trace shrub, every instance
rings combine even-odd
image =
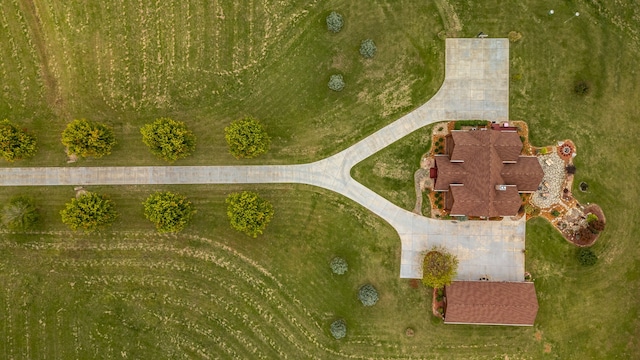
[[[195,150],[196,142],[196,136],[186,126],[184,122],[178,121],[168,118],[158,118],[153,123],[144,125],[140,130],[143,142],[147,145],[153,154],[167,161],[171,162],[188,156]]]
[[[604,221],[598,219],[594,221],[588,223],[588,228],[592,233],[597,234],[604,230],[605,225]]]
[[[580,248],[577,253],[580,264],[584,266],[590,266],[595,265],[598,259],[597,255],[589,248]]]
[[[106,227],[112,224],[117,217],[113,202],[104,195],[88,192],[71,200],[60,213],[62,218],[62,222],[68,226],[73,230],[81,229],[90,232]]]
[[[554,209],[554,210],[551,211],[551,215],[555,217],[557,217],[561,214],[560,213],[559,211]]]
[[[237,120],[233,122],[225,128],[225,137],[228,144],[230,153],[238,159],[245,158],[253,158],[262,154],[268,151],[270,144],[270,138],[261,124],[255,119],[249,117]]]
[[[379,298],[378,293],[374,286],[370,284],[366,284],[361,286],[358,293],[358,297],[364,306],[372,306],[376,304]]]
[[[0,155],[6,160],[10,162],[21,159],[32,157],[36,151],[36,141],[35,137],[29,134],[6,119],[1,121],[0,122]]]
[[[590,90],[590,85],[587,81],[581,80],[580,80],[575,83],[574,87],[574,91],[577,95],[584,96],[589,94],[591,89]]]
[[[528,203],[524,205],[524,210],[527,215],[532,215],[535,211],[535,207],[532,205]]]
[[[35,206],[34,200],[32,198],[25,196],[18,196],[11,199],[2,209],[0,216],[3,226],[10,230],[17,231],[24,231],[33,227],[39,219],[39,214]]]
[[[451,283],[457,272],[458,259],[443,248],[439,247],[434,247],[425,254],[423,262],[423,277],[422,282],[427,286],[434,288],[441,288]]]
[[[68,153],[82,157],[93,157],[98,158],[110,154],[113,147],[116,143],[115,136],[112,128],[104,124],[90,121],[83,119],[76,119],[67,125],[62,134],[62,143],[67,149]]]
[[[344,24],[344,21],[342,15],[334,11],[332,11],[326,18],[327,29],[332,32],[334,33],[338,33],[342,28]]]
[[[571,164],[565,168],[565,169],[568,174],[574,174],[576,173],[576,169],[575,165]]]
[[[232,228],[255,238],[257,235],[262,234],[264,230],[273,217],[274,213],[272,204],[268,201],[262,198],[255,192],[244,191],[244,192],[233,193],[228,196],[226,200],[227,208],[227,214]]]
[[[345,85],[343,78],[343,76],[339,74],[334,74],[333,76],[332,74],[328,83],[328,87],[332,90],[337,92],[342,91]]]
[[[345,337],[346,335],[347,330],[346,323],[343,319],[338,319],[331,324],[330,329],[332,336],[336,339],[341,339]]]
[[[548,149],[545,147],[544,147],[540,149],[539,152],[540,154],[544,155],[548,153]]]
[[[146,199],[143,203],[145,217],[156,225],[156,228],[159,233],[165,233],[170,232],[174,233],[182,230],[187,226],[196,211],[189,200],[183,195],[167,191],[168,192],[157,192]]]
[[[598,216],[592,213],[588,213],[586,218],[587,222],[587,223],[591,223],[597,220],[598,220]]]
[[[332,272],[336,274],[341,275],[347,272],[348,268],[348,265],[345,259],[338,257],[336,257],[331,260],[330,265]]]
[[[366,39],[361,42],[360,50],[359,50],[361,55],[366,58],[371,58],[375,55],[377,48],[373,40],[371,39]]]

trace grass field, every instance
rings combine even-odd
[[[97,161],[82,161],[77,165],[130,164],[162,164],[144,149],[138,128],[157,117],[169,116],[186,122],[200,137],[195,155],[179,164],[215,164],[238,163],[227,151],[222,129],[231,121],[244,116],[252,116],[263,121],[272,137],[272,151],[260,160],[278,163],[316,160],[344,148],[429,98],[437,89],[442,80],[443,43],[437,36],[442,27],[435,5],[408,5],[395,2],[332,2],[214,1],[163,1],[161,5],[148,1],[113,1],[90,4],[84,1],[55,1],[5,0],[0,8],[3,26],[0,37],[10,39],[0,45],[0,70],[7,81],[0,99],[0,114],[36,132],[41,144],[39,154],[25,165],[64,165],[65,158],[59,135],[68,121],[84,117],[114,126],[119,143],[111,156]],[[339,34],[326,31],[325,17],[333,8],[340,9],[347,23]],[[364,61],[358,53],[360,41],[369,37],[375,39],[378,49],[375,61]],[[347,88],[338,94],[328,89],[327,83],[332,73],[344,73]]]
[[[640,355],[640,251],[636,245],[640,163],[635,136],[640,131],[637,95],[640,75],[636,69],[640,40],[640,6],[617,1],[528,2],[509,4],[493,0],[478,2],[339,1],[315,2],[222,1],[108,2],[3,0],[0,4],[0,118],[8,118],[34,131],[42,144],[36,158],[10,166],[65,165],[59,134],[68,120],[82,116],[114,125],[120,143],[112,155],[104,159],[79,161],[77,165],[161,164],[142,146],[137,128],[158,115],[186,121],[200,137],[196,155],[177,164],[236,164],[223,144],[223,127],[238,116],[251,115],[263,120],[273,137],[273,150],[264,158],[242,163],[296,163],[320,158],[347,146],[429,99],[443,79],[443,35],[471,37],[482,31],[493,37],[504,37],[514,29],[524,36],[511,46],[511,118],[528,121],[533,144],[542,145],[569,137],[577,143],[577,182],[588,181],[590,193],[575,192],[582,202],[599,203],[607,217],[607,229],[593,248],[601,259],[594,268],[579,267],[572,248],[542,219],[527,223],[527,268],[534,276],[541,308],[534,328],[446,326],[429,316],[427,289],[411,289],[407,280],[398,279],[400,240],[388,225],[347,199],[315,187],[285,185],[259,186],[97,187],[88,189],[111,195],[121,216],[108,233],[89,235],[69,233],[60,222],[58,212],[73,195],[72,188],[2,188],[0,205],[16,193],[33,195],[43,214],[42,225],[31,235],[2,234],[0,244],[0,357],[9,359],[58,358],[301,358],[634,359]],[[413,173],[427,145],[422,129],[355,168],[358,179],[399,204],[413,206]],[[198,210],[191,226],[180,236],[158,236],[143,215],[141,202],[154,190],[176,189],[193,200]],[[250,187],[272,201],[277,214],[263,237],[256,240],[230,230],[224,211],[224,198],[229,192]],[[355,293],[363,282],[373,282],[382,298],[374,308],[361,307]],[[336,36],[324,31],[324,18],[332,8],[343,12],[347,24]],[[369,36],[377,42],[379,54],[369,63],[357,55],[359,41]],[[332,276],[327,262],[335,255],[345,256],[351,269],[344,277]],[[348,337],[333,341],[327,327],[338,316],[347,319]],[[344,72],[347,85],[343,93],[333,93],[325,86],[332,72]],[[575,80],[588,80],[593,91],[583,98],[572,93]],[[403,334],[409,325],[417,331],[412,339]],[[582,15],[567,21],[576,10]]]

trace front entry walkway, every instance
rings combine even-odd
[[[356,164],[415,130],[437,121],[471,119],[508,120],[509,44],[507,39],[446,39],[445,79],[437,94],[425,104],[340,153],[314,163],[294,165],[230,166],[99,167],[72,168],[62,167],[40,168],[0,168],[0,186],[96,185],[155,184],[218,184],[241,183],[303,183],[335,191],[357,202],[385,220],[397,230],[402,242],[400,278],[422,278],[421,253],[435,244],[444,246],[460,259],[457,280],[476,280],[485,276],[494,281],[524,281],[524,253],[525,221],[472,221],[460,222],[429,219],[400,208],[380,196],[356,181],[350,175],[350,170]]]

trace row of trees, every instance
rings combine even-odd
[[[82,192],[68,202],[60,213],[63,223],[73,230],[80,230],[91,232],[107,228],[114,223],[118,216],[114,202],[105,195],[92,192]],[[182,231],[190,222],[196,211],[191,201],[181,194],[167,191],[153,193],[143,202],[144,216],[155,225],[158,232],[163,233],[174,233]],[[273,217],[274,213],[273,207],[270,202],[260,197],[257,193],[245,191],[231,194],[226,199],[228,217],[232,228],[255,238],[263,232]],[[30,229],[38,222],[39,214],[34,202],[30,197],[19,196],[12,199],[3,207],[0,213],[0,221],[5,228],[14,231],[25,231]]]
[[[170,162],[187,157],[195,151],[196,137],[192,131],[188,129],[184,122],[178,121],[168,118],[159,118],[152,123],[144,125],[140,130],[142,140],[154,155]],[[62,134],[61,142],[66,148],[68,154],[84,158],[89,157],[99,158],[110,154],[116,143],[115,135],[112,127],[105,124],[84,119],[77,119],[68,124]],[[267,152],[270,146],[270,138],[262,124],[255,119],[248,117],[233,122],[224,130],[230,153],[237,158],[252,158]],[[37,146],[35,137],[11,122],[7,119],[0,121],[0,154],[6,160],[12,162],[16,160],[29,158],[35,155]]]

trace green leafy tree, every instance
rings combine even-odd
[[[244,191],[230,194],[226,199],[227,209],[227,214],[232,228],[244,233],[255,238],[257,235],[262,234],[264,230],[273,217],[274,213],[272,204],[268,201],[262,198],[255,192]]]
[[[423,262],[423,277],[422,282],[427,286],[435,288],[441,288],[451,283],[457,273],[458,259],[443,248],[435,247],[426,253]]]
[[[39,214],[35,206],[34,200],[32,198],[25,196],[18,196],[11,199],[2,209],[1,218],[3,226],[14,231],[24,231],[33,227],[39,221]]]
[[[174,193],[168,191],[166,192],[157,192],[147,198],[143,204],[146,218],[155,224],[159,233],[178,232],[184,229],[188,224],[196,211],[190,201],[183,195]]]
[[[35,137],[22,130],[5,118],[4,120],[0,121],[0,153],[4,159],[10,162],[21,159],[32,157],[36,151],[36,141]]]
[[[261,124],[255,119],[249,117],[237,120],[231,123],[225,130],[225,137],[228,144],[230,153],[237,158],[253,158],[268,151],[270,144],[270,138]]]
[[[344,21],[342,15],[334,11],[332,11],[326,18],[327,29],[332,32],[335,33],[339,32],[342,28],[344,24]]]
[[[143,142],[147,145],[153,154],[167,161],[174,161],[188,156],[195,150],[196,142],[196,137],[186,126],[184,122],[178,121],[168,118],[158,118],[153,123],[144,125],[140,130],[143,138]]]
[[[115,136],[112,128],[104,124],[90,121],[83,119],[76,119],[67,125],[62,134],[62,144],[68,149],[68,153],[83,157],[93,157],[98,158],[110,154],[113,147],[116,143]]]
[[[361,42],[360,51],[360,53],[363,57],[368,58],[372,58],[375,54],[377,50],[377,48],[373,40],[371,39],[366,39]]]
[[[89,232],[104,228],[112,224],[118,216],[114,208],[114,203],[105,196],[97,193],[88,192],[71,200],[60,213],[62,217],[62,222],[68,226],[73,230],[81,229]]]

